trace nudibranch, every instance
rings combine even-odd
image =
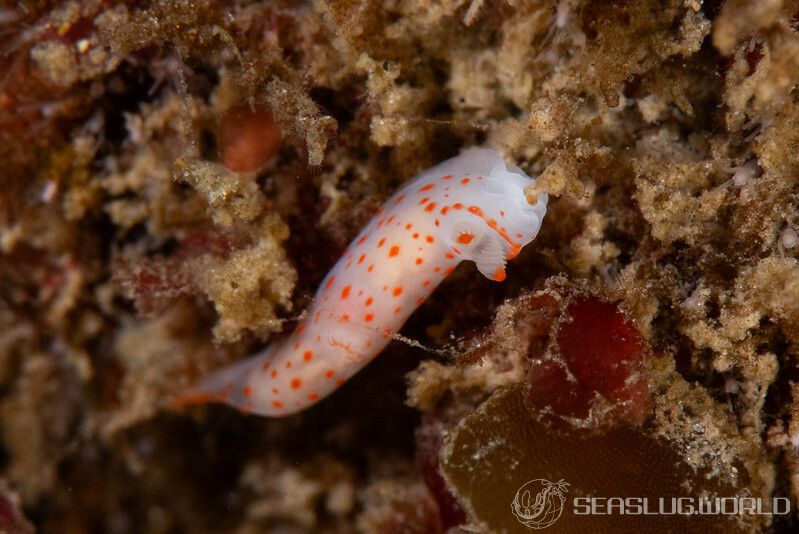
[[[483,148],[472,148],[423,172],[396,192],[357,236],[323,280],[305,316],[290,336],[267,347],[263,352],[214,373],[174,400],[176,406],[214,402],[226,403],[244,412],[270,416],[283,416],[303,410],[327,396],[379,354],[414,311],[461,261],[472,260],[483,275],[498,282],[505,279],[505,263],[536,237],[547,209],[547,194],[528,194],[535,181],[515,166],[507,165],[496,151]]]

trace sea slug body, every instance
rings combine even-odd
[[[395,193],[357,236],[323,280],[306,315],[290,336],[266,348],[263,352],[214,373],[175,400],[175,406],[213,402],[223,402],[246,412],[269,416],[283,416],[303,410],[327,396],[379,354],[410,315],[461,261],[472,260],[483,275],[499,282],[505,278],[505,261],[513,258],[537,235],[547,208],[547,194],[539,194],[529,201],[523,190],[535,182],[516,167],[505,164],[498,152],[483,148],[472,148],[423,172]]]

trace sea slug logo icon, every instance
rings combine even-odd
[[[562,479],[556,483],[543,479],[534,479],[521,486],[514,497],[511,508],[518,521],[528,527],[535,529],[542,529],[550,526],[558,520],[562,513],[565,501],[564,493],[566,493],[569,485],[566,481]]]

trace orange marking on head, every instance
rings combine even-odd
[[[403,287],[399,286],[398,286],[393,289],[392,294],[395,297],[399,296],[403,291]]]
[[[472,205],[472,206],[467,207],[469,212],[478,216],[483,216],[483,211],[477,206]]]
[[[325,286],[325,289],[328,289],[333,285],[335,277],[333,276],[331,276],[327,282]]]
[[[242,392],[244,396],[251,396],[253,392],[252,388],[249,386],[244,386]]]
[[[462,203],[456,203],[451,207],[456,210],[460,210],[464,207]]]
[[[366,255],[367,254],[362,254],[359,258],[357,262],[359,264],[363,263],[365,259]]]
[[[423,282],[423,286],[426,287],[430,285],[431,284],[431,280],[428,279]]]
[[[505,268],[501,267],[495,271],[495,272],[492,277],[493,280],[497,281],[501,281],[505,280],[506,276]]]
[[[434,184],[427,184],[419,189],[418,191],[421,192],[429,191],[430,189],[434,188]]]
[[[302,383],[300,379],[298,378],[294,378],[293,380],[292,378],[291,385],[292,389],[298,389],[300,388]]]
[[[372,272],[374,268],[374,264],[370,264],[370,265],[367,270],[368,272]]]
[[[464,178],[459,182],[463,185],[467,185],[470,181],[470,179],[468,178]]]
[[[371,297],[368,297],[364,303],[365,308],[366,307],[370,306],[373,302],[373,298]]]
[[[431,199],[428,197],[424,197],[424,198],[420,200],[419,205],[422,205],[428,202]]]
[[[389,257],[394,257],[398,255],[399,253],[400,247],[396,245],[395,245],[391,247],[389,251]]]
[[[275,408],[283,408],[283,403],[279,401],[273,401],[272,404]]]
[[[374,319],[374,315],[370,313],[364,316],[364,321],[366,322],[370,322]]]
[[[468,233],[464,233],[459,235],[456,241],[461,244],[468,244],[475,238],[474,234]]]
[[[452,271],[453,273],[454,268],[453,266],[450,266],[446,268],[444,272],[446,276],[447,275],[451,273]]]
[[[334,370],[332,369],[328,369],[325,374],[326,377],[329,378],[333,377],[335,374]]]
[[[342,290],[340,296],[341,300],[347,299],[350,293],[351,289],[351,285],[346,285]]]
[[[308,399],[313,401],[318,399],[319,397],[320,396],[316,393],[309,393],[307,397]]]
[[[445,206],[441,208],[440,212],[442,216],[445,216],[449,210],[450,208],[446,206]]]
[[[447,180],[449,180],[453,178],[453,176],[451,175],[446,175],[442,177],[442,179]]]
[[[419,265],[423,263],[423,259],[421,257],[417,257],[415,261],[416,264]]]
[[[311,361],[313,358],[313,352],[309,350],[304,353],[304,360],[307,361]]]
[[[385,244],[386,238],[384,237],[383,239],[382,237],[378,243],[377,247],[379,248],[383,246]]]
[[[426,206],[424,211],[430,212],[434,210],[436,206],[436,204],[435,202],[431,202]]]
[[[435,239],[434,238],[432,235],[428,235],[426,238],[426,242],[429,243],[433,243]]]

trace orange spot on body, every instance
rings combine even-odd
[[[475,236],[473,234],[469,233],[464,233],[459,235],[456,241],[461,244],[468,244],[473,240]]]
[[[426,206],[424,211],[429,212],[433,211],[435,209],[436,205],[436,203],[435,202],[431,202]]]
[[[294,351],[295,350],[299,349],[300,345],[300,343],[299,342],[295,342],[293,346]]]
[[[454,268],[453,266],[449,266],[444,270],[444,274],[447,275],[449,275],[452,271],[453,273]]]
[[[386,220],[386,224],[390,224],[395,218],[395,216],[393,215]]]
[[[289,369],[292,367],[292,363],[293,362],[290,361],[286,362],[285,366],[288,370]]]
[[[333,285],[335,277],[333,276],[332,275],[325,285],[325,289],[328,289]]]
[[[397,307],[394,309],[394,313],[400,313],[401,309],[401,307]]]
[[[368,297],[370,298],[367,298],[364,304],[365,308],[366,307],[370,306],[373,302],[373,298],[372,297]]]
[[[419,189],[419,192],[423,192],[431,190],[433,187],[434,189],[434,184],[427,184]]]
[[[481,217],[483,216],[483,211],[477,206],[468,206],[468,211],[471,213]]]
[[[328,369],[325,374],[326,377],[329,378],[333,377],[335,374],[334,370],[332,369]]]
[[[310,393],[307,398],[310,400],[314,401],[318,399],[319,397],[319,395],[315,393]]]
[[[440,273],[441,268],[439,267],[435,267],[434,270],[434,272],[438,273],[439,271]]]
[[[251,396],[253,392],[252,388],[249,386],[244,386],[242,392],[244,396]]]
[[[400,247],[396,245],[395,245],[391,247],[389,251],[389,257],[394,257],[398,255],[399,253]]]
[[[444,216],[447,214],[450,208],[446,206],[444,206],[440,211],[441,215]]]
[[[392,294],[395,298],[396,297],[403,293],[403,288],[399,286],[396,286],[392,292]]]
[[[367,254],[362,254],[359,258],[357,262],[358,264],[362,264],[364,262],[366,255]]]
[[[367,235],[364,235],[360,237],[356,243],[356,245],[360,245],[361,244],[367,239]]]
[[[313,358],[313,352],[311,351],[306,351],[304,354],[304,360],[307,361],[311,361]]]
[[[412,228],[412,224],[411,223],[407,223],[409,224],[406,224],[405,228],[408,230]]]
[[[424,197],[424,198],[420,200],[419,205],[422,205],[428,202],[431,199],[428,197]]]
[[[426,242],[432,244],[434,241],[435,240],[433,236],[432,235],[428,235],[426,238]]]
[[[451,175],[446,175],[442,177],[442,179],[447,180],[449,180],[453,178],[453,176]]]
[[[419,233],[417,232],[412,235],[413,239],[418,239],[419,235]]]
[[[276,378],[278,374],[278,372],[277,370],[273,370],[271,373],[271,377],[274,378]]]
[[[520,245],[513,243],[515,244],[512,244],[508,252],[508,259],[512,259],[516,257],[520,253],[521,249]]]
[[[470,181],[470,179],[468,178],[463,178],[460,183],[463,185],[467,185]]]
[[[347,285],[342,289],[340,297],[342,301],[343,300],[347,299],[350,293],[351,289],[351,285]]]
[[[395,204],[400,204],[406,197],[406,195],[402,194],[396,199]]]
[[[374,264],[370,264],[370,265],[367,270],[368,272],[372,272],[374,268]]]
[[[428,279],[423,282],[423,286],[426,287],[430,285],[431,284],[431,280]]]
[[[370,313],[371,314],[366,314],[364,317],[364,321],[366,322],[370,322],[374,319],[374,315]]]
[[[349,315],[347,314],[343,314],[341,317],[342,321],[347,322],[349,319]]]
[[[272,404],[274,407],[279,408],[283,408],[283,403],[279,401],[273,401]]]
[[[306,327],[305,323],[304,322],[299,324],[294,334],[294,336],[298,336],[302,334],[304,331]]]
[[[293,380],[292,378],[291,385],[292,389],[298,389],[300,388],[302,383],[300,379],[298,378],[294,378]]]
[[[343,385],[345,381],[343,379],[339,378],[340,379],[336,379],[335,384],[339,386]]]
[[[417,265],[419,265],[423,263],[423,259],[421,257],[417,257],[415,261]]]
[[[505,280],[506,276],[505,268],[501,267],[500,266],[494,273],[492,277],[493,280],[497,281],[501,281]]]
[[[456,203],[451,207],[456,210],[460,210],[464,207],[462,203]]]
[[[381,238],[381,239],[378,243],[377,247],[379,248],[381,247],[385,244],[386,238],[384,237],[385,238]]]
[[[440,221],[437,219],[435,219],[434,224],[435,222],[435,226],[440,226]]]
[[[263,364],[262,369],[262,370],[266,371],[267,370],[270,368],[271,364],[271,362],[269,361],[267,361]]]
[[[418,299],[417,297],[416,304],[417,306],[423,303],[425,299],[424,297],[419,297]]]

